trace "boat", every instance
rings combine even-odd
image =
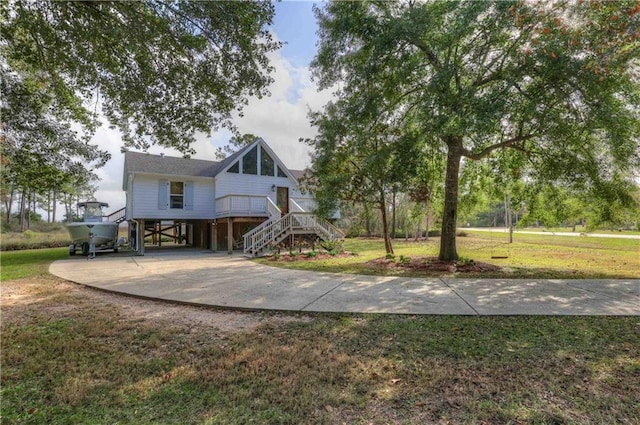
[[[69,246],[69,255],[75,255],[77,248],[81,249],[83,255],[93,255],[95,251],[109,249],[118,252],[118,232],[119,224],[115,222],[109,222],[103,214],[103,209],[109,206],[107,203],[95,201],[87,201],[76,204],[82,211],[83,221],[68,223],[66,227],[73,243]]]

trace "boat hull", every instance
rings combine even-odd
[[[98,222],[94,223],[78,222],[76,223],[70,223],[66,225],[68,231],[74,245],[81,245],[84,243],[90,244],[91,242],[97,247],[105,245],[111,247],[115,247],[117,242],[119,223],[107,222]],[[90,241],[90,233],[93,232],[93,239]]]

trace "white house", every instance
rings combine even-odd
[[[144,238],[150,236],[153,244],[161,244],[162,236],[197,247],[215,250],[222,248],[230,251],[242,248],[246,254],[257,255],[270,245],[282,242],[297,235],[315,235],[323,239],[342,237],[339,231],[329,223],[312,215],[315,203],[311,194],[301,192],[299,183],[303,171],[289,170],[262,138],[258,139],[221,162],[171,157],[130,151],[125,153],[123,187],[126,192],[126,204],[123,219],[128,221],[132,245],[140,254],[144,254]]]

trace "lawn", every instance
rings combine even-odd
[[[225,314],[215,310],[184,306],[174,316],[159,320],[153,312],[168,306],[148,301],[144,318],[132,315],[125,296],[113,303],[113,296],[73,285],[42,272],[48,262],[67,253],[65,249],[2,254],[2,282],[1,423],[40,424],[87,423],[304,424],[547,423],[605,424],[640,423],[640,317],[486,317],[295,314],[289,323],[274,322],[270,313],[236,313],[265,324],[254,329],[227,331],[208,328],[206,314]],[[20,278],[5,278],[4,268],[22,270]],[[200,321],[183,321],[184,317],[197,313]],[[352,241],[366,248],[371,241]]]
[[[68,258],[69,254],[69,249],[66,247],[62,248],[38,249],[16,251],[10,251],[0,252],[0,280],[4,281],[28,277],[36,277],[48,275],[48,269],[51,262],[60,259]]]
[[[459,255],[465,260],[472,260],[496,265],[502,267],[502,271],[477,274],[471,273],[457,276],[475,277],[542,278],[636,278],[640,276],[640,240],[590,237],[586,236],[574,237],[526,234],[514,234],[514,243],[508,244],[506,234],[495,234],[468,231],[465,237],[458,237],[457,243]],[[390,274],[408,276],[429,276],[433,274],[400,269],[381,269],[369,263],[373,259],[385,257],[384,245],[381,239],[354,238],[345,240],[345,249],[358,255],[320,259],[306,259],[303,254],[298,257],[306,261],[275,261],[269,257],[255,260],[265,264],[281,267],[332,272],[366,274]],[[430,238],[429,242],[397,239],[393,243],[396,262],[403,258],[428,257],[437,257],[439,246],[439,238]],[[499,259],[491,257],[508,257]]]

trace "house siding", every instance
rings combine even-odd
[[[213,178],[181,177],[172,177],[169,179],[165,176],[156,176],[136,175],[133,180],[131,192],[132,194],[131,217],[137,219],[213,219],[215,214],[214,207],[215,203],[214,182]],[[163,180],[180,181],[185,182],[193,182],[192,195],[193,193],[193,205],[188,208],[176,209],[168,208],[160,209],[159,206],[160,199],[159,186]]]
[[[220,198],[229,195],[240,195],[263,196],[269,197],[274,202],[276,202],[276,192],[272,191],[272,186],[288,187],[290,191],[290,197],[299,197],[300,193],[297,189],[297,185],[288,178],[282,177],[277,177],[228,173],[224,172],[216,177],[216,198]]]

